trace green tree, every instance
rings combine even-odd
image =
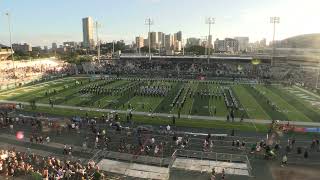
[[[143,46],[145,47],[140,48],[140,51],[143,53],[149,53],[149,47],[147,46]],[[157,53],[159,51],[155,50],[157,49],[151,48],[151,52],[153,53]]]
[[[197,55],[204,55],[205,53],[205,47],[197,45],[196,46],[192,46],[185,49],[185,52],[188,53],[194,54]]]

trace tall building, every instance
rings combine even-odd
[[[57,43],[52,43],[52,50],[56,50],[58,48]]]
[[[174,41],[182,41],[182,31],[178,31],[178,32],[174,34]]]
[[[158,39],[159,47],[161,47],[161,48],[165,46],[165,34],[162,32],[158,32]]]
[[[165,34],[165,49],[168,50],[172,50],[173,46],[173,36],[171,34],[167,34],[166,36]]]
[[[226,51],[225,46],[225,41],[223,40],[216,39],[214,43],[214,50],[217,52],[222,52]]]
[[[242,51],[247,51],[247,49],[249,46],[249,37],[235,37],[234,39],[238,41],[239,43],[239,50]]]
[[[239,50],[239,44],[238,40],[230,38],[225,38],[225,46],[228,52],[238,52]]]
[[[32,48],[30,44],[25,43],[23,44],[12,44],[12,47],[14,51],[27,52],[33,51],[32,50]]]
[[[217,39],[216,40],[214,44],[214,48],[216,52],[238,52],[239,50],[239,42],[235,39],[229,38],[225,38],[225,40],[221,40]]]
[[[144,44],[145,47],[147,47],[149,43],[149,40],[148,39],[144,39],[143,43],[144,41],[143,45]]]
[[[149,33],[150,43],[150,47],[156,49],[158,46],[158,33],[156,32],[151,32]]]
[[[93,35],[94,37],[93,30],[94,32],[93,23],[94,23],[92,18],[91,17],[87,17],[82,19],[83,31],[83,44],[84,48],[86,48],[93,49],[94,47],[94,39]]]
[[[182,45],[181,41],[175,41],[174,46],[174,51],[181,51],[182,47]]]
[[[144,47],[144,38],[140,36],[136,37],[136,39],[135,44],[138,49]]]
[[[176,32],[178,33],[174,33],[173,40],[173,49],[176,51],[180,51],[181,49],[182,43],[182,32],[180,31]],[[178,50],[179,48],[180,50]]]

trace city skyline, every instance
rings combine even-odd
[[[147,28],[144,24],[145,17],[151,17],[154,21],[150,31],[159,32],[164,32],[170,34],[181,30],[184,35],[184,39],[191,37],[201,38],[208,35],[207,24],[205,24],[205,19],[210,16],[215,18],[216,22],[212,27],[212,31],[213,41],[217,38],[222,39],[226,37],[246,36],[250,38],[250,43],[267,37],[268,42],[272,40],[272,26],[269,21],[270,16],[280,16],[280,22],[277,26],[276,40],[282,39],[301,34],[315,33],[320,32],[320,27],[316,22],[320,14],[317,8],[320,4],[315,0],[307,0],[303,1],[295,0],[283,0],[279,1],[273,0],[265,0],[257,2],[252,0],[243,0],[238,2],[215,0],[211,1],[207,0],[198,1],[194,0],[186,0],[182,5],[181,0],[132,0],[134,1],[123,0],[119,2],[106,2],[98,0],[93,0],[90,4],[90,8],[79,1],[72,0],[68,1],[57,0],[54,4],[38,3],[34,0],[33,1],[23,2],[16,0],[4,0],[0,2],[0,10],[2,17],[0,21],[0,43],[5,44],[9,43],[7,18],[3,14],[8,11],[11,13],[12,31],[12,43],[22,43],[24,42],[42,46],[49,45],[53,42],[60,44],[65,41],[82,41],[82,24],[81,19],[85,17],[90,16],[102,24],[99,35],[102,41],[123,40],[128,43],[134,41],[136,36],[147,37]],[[291,16],[299,10],[302,12],[297,16]],[[75,10],[70,11],[76,2],[78,3]],[[30,7],[36,9],[35,11],[30,11]]]

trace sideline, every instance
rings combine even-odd
[[[103,109],[97,108],[82,107],[74,106],[58,105],[54,105],[54,108],[64,109],[81,110],[89,111],[104,112],[108,113],[109,112],[115,112],[123,114],[125,114],[129,112],[126,110]],[[186,115],[184,114],[179,117],[186,119],[208,120],[222,121],[226,121],[225,117],[202,116],[192,115]],[[151,116],[156,117],[164,117],[168,118],[173,117],[171,116],[175,114],[163,113],[152,113],[136,111],[132,111],[132,114],[135,115]],[[313,122],[293,121],[289,121],[291,125],[304,126],[320,127],[320,122]],[[247,123],[264,124],[269,124],[273,121],[271,120],[250,119],[243,119],[242,123],[243,122]],[[29,105],[29,103],[27,102],[14,101],[4,100],[0,100],[0,103],[14,103],[18,104],[20,103],[23,105]],[[50,107],[52,106],[48,104],[36,103],[36,106],[43,107]],[[279,123],[284,125],[288,123],[288,121],[280,121]],[[240,122],[241,118],[235,118],[235,122]]]

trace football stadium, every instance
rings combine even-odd
[[[317,155],[320,111],[319,93],[314,87],[316,77],[308,76],[310,80],[306,81],[306,75],[313,72],[312,68],[297,68],[293,64],[288,70],[282,67],[283,63],[290,64],[288,60],[278,60],[279,66],[270,66],[271,57],[264,56],[256,57],[225,56],[199,57],[154,57],[150,62],[148,57],[126,56],[117,59],[73,65],[65,63],[56,63],[56,59],[35,60],[30,67],[27,62],[20,62],[26,65],[15,72],[24,75],[9,79],[13,82],[1,85],[0,99],[2,112],[1,125],[3,129],[0,139],[4,148],[13,148],[28,153],[38,153],[47,158],[59,157],[77,163],[97,164],[102,172],[106,172],[108,178],[183,179],[208,179],[213,168],[219,178],[223,171],[229,179],[268,178],[279,172],[275,169],[264,172],[264,168],[276,168],[283,155],[288,151],[288,161],[298,167],[304,164],[315,166],[319,160]],[[304,152],[313,158],[304,158]],[[294,152],[295,147],[300,153]],[[91,173],[95,174],[94,166]]]
[[[4,12],[7,30],[0,30],[0,179],[25,180],[132,180],[140,179],[173,180],[318,180],[320,163],[320,33],[320,26],[309,31],[309,23],[305,21],[302,30],[292,25],[283,9],[294,10],[304,8],[305,16],[311,15],[306,11],[314,12],[313,17],[320,15],[315,7],[320,4],[314,0],[294,6],[296,0],[280,4],[285,28],[280,25],[280,17],[271,17],[269,25],[273,33],[265,33],[267,26],[255,19],[264,13],[251,14],[248,19],[254,19],[254,26],[247,24],[243,9],[274,10],[263,0],[259,6],[245,1],[219,4],[214,0],[205,9],[217,5],[217,19],[226,20],[225,25],[212,17],[205,17],[205,33],[194,18],[183,20],[187,16],[202,17],[203,10],[192,0],[184,5],[188,12],[177,13],[175,18],[185,23],[177,33],[166,13],[168,9],[162,6],[181,8],[176,2],[158,1],[141,1],[105,2],[92,0],[91,5],[57,0],[59,6],[35,3],[31,0],[27,3],[14,1],[1,2],[4,8],[13,10]],[[140,10],[152,7],[149,13],[162,18],[155,21],[149,16],[144,22],[149,32],[135,25],[136,30],[130,26],[141,16],[146,16],[145,11],[137,12],[134,5],[139,5]],[[101,16],[100,11],[112,16],[106,30],[104,26],[105,19],[97,20]],[[45,10],[46,15],[40,17],[38,12],[21,13],[26,9]],[[147,37],[137,36],[134,42],[127,35],[138,34],[141,30]],[[176,33],[152,32],[160,27]],[[79,23],[82,16],[82,31],[72,28]],[[80,12],[66,12],[62,5]],[[119,25],[124,16],[129,24]],[[231,8],[230,17],[226,15],[226,8]],[[64,24],[63,34],[57,26]],[[244,24],[227,25],[234,21]],[[100,7],[110,7],[106,13]],[[82,39],[81,43],[67,39]],[[85,17],[84,12],[96,17]],[[212,25],[218,26],[212,33]],[[35,25],[30,19],[41,23]],[[188,38],[184,39],[182,29]],[[242,35],[250,33],[250,38]],[[25,22],[31,23],[22,28]]]

